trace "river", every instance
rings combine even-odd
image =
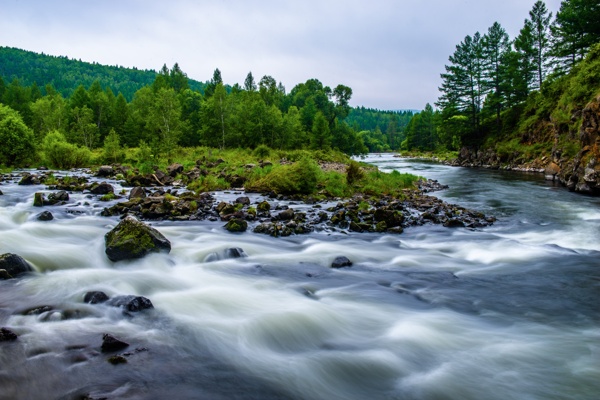
[[[34,265],[38,273],[18,280],[0,281],[0,324],[20,335],[16,342],[0,342],[0,399],[460,399],[600,399],[600,199],[573,194],[534,175],[460,168],[372,154],[366,160],[387,171],[395,169],[436,179],[451,188],[433,194],[444,200],[498,217],[494,226],[476,230],[428,226],[410,228],[400,235],[324,232],[280,238],[250,233],[230,234],[217,222],[157,222],[152,224],[172,242],[171,254],[156,254],[134,261],[111,263],[104,253],[104,236],[119,220],[98,216],[105,204],[86,194],[72,194],[68,205],[49,207],[56,219],[44,222],[35,219],[41,209],[32,207],[33,193],[46,187],[0,184],[0,253],[17,253]],[[112,306],[83,304],[84,293],[99,289],[110,296],[135,294],[150,298],[155,308],[128,317]],[[111,365],[100,349],[104,332],[128,342],[127,364]],[[242,248],[248,257],[234,259],[209,257],[232,247]],[[354,262],[351,268],[330,269],[331,260],[343,254]],[[53,310],[26,316],[23,311],[46,304]]]

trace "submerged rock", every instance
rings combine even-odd
[[[114,297],[106,301],[107,305],[115,307],[121,307],[125,310],[131,312],[138,312],[147,309],[154,309],[152,302],[147,298],[142,296],[128,295]]]
[[[103,334],[103,341],[101,347],[102,352],[109,352],[118,351],[123,349],[129,346],[129,344],[109,334]]]
[[[18,255],[10,253],[7,253],[0,255],[0,270],[5,270],[7,274],[2,274],[2,276],[8,276],[11,278],[15,278],[27,273],[35,271],[33,267],[26,261]]]
[[[52,213],[48,211],[43,211],[45,212],[39,213],[36,217],[37,219],[41,221],[49,221],[54,219],[54,217]]]
[[[18,336],[12,331],[7,328],[3,327],[1,328],[0,329],[0,342],[9,341],[13,341],[17,340]]]
[[[86,303],[93,304],[103,303],[110,299],[109,298],[104,292],[100,291],[90,291],[90,292],[85,293],[83,301]]]
[[[141,258],[152,252],[159,252],[164,251],[168,253],[171,249],[171,244],[159,231],[139,221],[135,218],[131,216],[127,216],[112,230],[105,235],[106,253],[109,259],[112,261]]]

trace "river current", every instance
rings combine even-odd
[[[19,334],[17,342],[0,342],[0,399],[463,399],[600,399],[600,199],[578,195],[544,181],[540,175],[458,168],[383,155],[371,155],[366,160],[388,171],[396,169],[438,180],[451,188],[432,194],[455,204],[496,216],[498,221],[490,227],[475,230],[429,226],[409,228],[401,235],[326,231],[277,239],[253,233],[233,234],[224,230],[221,222],[152,222],[172,243],[171,254],[153,254],[140,260],[111,263],[104,254],[104,236],[119,220],[98,215],[106,204],[87,194],[72,194],[68,205],[44,207],[55,215],[54,221],[39,222],[35,217],[41,210],[32,206],[34,193],[46,187],[0,184],[0,253],[15,253],[26,259],[39,271],[20,280],[0,281],[0,325]],[[155,308],[128,317],[115,307],[82,303],[85,292],[99,289],[110,296],[135,294],[150,298]],[[128,342],[127,364],[111,365],[100,349],[104,332]],[[330,269],[332,259],[344,255],[354,262],[352,268]],[[247,258],[222,257],[232,247],[242,248]],[[24,310],[47,305],[50,311],[27,316]],[[219,193],[224,199],[235,194]]]

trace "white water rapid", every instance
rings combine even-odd
[[[0,185],[0,253],[16,253],[31,263],[37,272],[24,278],[0,282],[0,327],[7,327],[19,336],[15,342],[0,342],[0,400],[12,399],[395,399],[590,399],[600,399],[600,200],[573,194],[531,176],[495,171],[469,170],[383,156],[370,156],[367,160],[386,170],[397,169],[440,180],[451,188],[434,194],[447,201],[498,217],[494,226],[478,230],[432,226],[408,228],[401,236],[370,233],[315,233],[279,239],[253,233],[233,234],[223,229],[221,222],[151,222],[173,244],[171,254],[154,254],[135,261],[109,262],[104,252],[104,236],[119,220],[98,215],[106,204],[87,194],[72,194],[68,205],[47,207],[56,217],[51,221],[37,221],[40,208],[32,207],[34,191],[45,191],[45,186]],[[110,296],[136,294],[150,299],[155,308],[126,317],[119,308],[82,303],[85,292],[100,290]],[[104,332],[130,343],[126,364],[111,365],[100,349]],[[242,248],[248,257],[206,262],[207,256],[234,247]],[[333,258],[344,255],[354,262],[351,268],[329,269]],[[48,305],[48,311],[24,316],[25,310]]]

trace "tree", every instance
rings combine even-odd
[[[488,30],[482,40],[482,54],[484,61],[483,65],[484,87],[484,92],[487,96],[486,101],[486,105],[490,108],[495,111],[497,124],[500,124],[500,113],[504,106],[507,88],[506,81],[505,64],[507,56],[510,50],[510,43],[508,35],[497,21]]]
[[[206,85],[204,93],[206,97],[211,97],[214,93],[216,89],[216,88],[219,84],[223,85],[223,82],[220,70],[217,67],[213,73],[213,75],[212,80]]]
[[[477,31],[472,37],[468,35],[461,43],[457,45],[454,54],[448,58],[451,64],[445,66],[446,73],[442,74],[442,85],[439,89],[442,93],[437,103],[440,108],[452,110],[459,114],[466,115],[469,126],[466,134],[473,140],[480,135],[480,113],[485,95],[484,62],[481,37]],[[448,118],[453,116],[448,114]]]
[[[540,0],[538,0],[534,5],[532,9],[529,13],[531,20],[531,24],[533,40],[534,60],[537,70],[536,88],[540,89],[548,67],[548,56],[550,48],[550,22],[553,14],[548,11],[544,2]]]
[[[161,88],[156,94],[149,117],[148,122],[151,131],[155,133],[151,143],[155,156],[166,155],[170,159],[173,151],[177,145],[180,137],[181,107],[174,89],[170,88]]]
[[[510,88],[508,101],[509,105],[516,104],[525,100],[534,86],[537,71],[539,76],[539,70],[536,65],[536,53],[534,47],[533,23],[526,18],[524,25],[519,34],[515,39],[514,44],[515,51],[511,53],[507,61],[507,74],[509,78],[509,86]]]
[[[255,91],[258,89],[257,88],[252,72],[249,72],[246,77],[244,83],[244,90],[251,92]]]
[[[311,132],[312,134],[310,138],[310,145],[311,149],[318,150],[328,150],[331,146],[331,137],[330,132],[329,125],[325,117],[322,112],[318,111],[315,116]]]
[[[185,90],[189,88],[189,81],[187,76],[181,69],[177,63],[175,63],[169,74],[169,79],[170,87],[174,89],[176,93],[180,93]]]
[[[229,120],[229,109],[227,93],[222,83],[218,83],[215,88],[212,96],[208,97],[202,104],[201,113],[203,123],[202,128],[202,132],[203,144],[207,146],[225,148],[226,134],[228,130]]]
[[[13,166],[21,165],[24,162],[33,157],[35,152],[33,132],[26,125],[18,112],[7,106],[0,103],[0,143],[3,143],[0,147],[0,164],[4,165]]]
[[[71,110],[71,121],[70,140],[76,144],[82,145],[90,149],[94,147],[98,139],[98,129],[96,124],[94,121],[94,115],[92,110],[86,106],[81,107],[76,107]]]
[[[303,147],[308,142],[308,138],[306,132],[303,127],[299,110],[296,106],[291,106],[283,117],[282,133],[279,145],[279,148],[286,149],[298,149]]]
[[[120,141],[119,136],[114,129],[111,129],[109,133],[104,140],[104,145],[103,149],[104,157],[107,161],[115,163],[119,161],[122,156],[123,152],[120,145]]]
[[[555,65],[558,70],[562,72],[568,71],[572,66],[583,58],[591,46],[600,41],[600,3],[596,0],[563,0],[559,11],[554,22],[550,28],[552,35],[552,48],[551,53],[556,59]]]
[[[32,116],[32,127],[36,136],[38,144],[48,132],[56,130],[62,132],[66,132],[68,116],[66,102],[60,94],[56,93],[56,94],[47,95],[39,99],[30,105]]]

